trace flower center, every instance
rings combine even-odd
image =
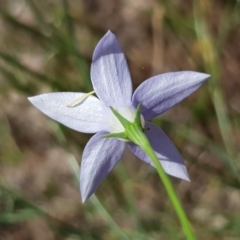
[[[108,116],[107,114],[107,116],[106,121],[109,128],[109,132],[112,133],[117,133],[124,132],[125,130],[123,126],[117,118],[112,112],[110,109]],[[131,122],[134,122],[136,114],[136,109],[133,107],[129,107],[129,106],[127,107],[119,107],[115,109],[116,111],[126,119]],[[140,118],[141,116],[141,127],[144,128],[145,126],[145,122],[144,118],[141,113]]]

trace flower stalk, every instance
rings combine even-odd
[[[161,165],[146,136],[142,131],[142,130],[139,126],[135,125],[130,125],[132,126],[128,128],[128,136],[136,145],[140,146],[149,157],[153,163],[164,186],[172,203],[176,213],[180,221],[185,233],[188,240],[192,240],[196,239],[192,230],[191,225],[188,219],[174,188],[168,176],[164,171]]]

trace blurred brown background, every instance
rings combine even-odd
[[[171,178],[185,209],[198,239],[238,240],[240,235],[240,154],[240,96],[240,2],[232,0],[197,0],[193,1],[173,0],[168,1],[162,0],[114,0],[49,0],[44,1],[26,0],[0,0],[0,184],[0,240],[107,239],[137,239],[185,239],[181,227],[155,170],[140,161],[127,150],[122,162],[118,165],[89,201],[82,205],[77,181],[78,167],[84,147],[90,136],[73,131],[47,118],[27,101],[26,97],[47,92],[67,91],[86,92],[91,90],[89,71],[93,51],[98,41],[109,29],[115,33],[126,55],[135,89],[143,80],[160,73],[184,70],[192,70],[208,73],[212,76],[202,88],[175,107],[154,120],[171,138],[184,158],[191,179],[190,183]]]

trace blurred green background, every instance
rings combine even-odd
[[[30,0],[0,0],[0,182],[0,240],[76,240],[89,239],[170,240],[186,239],[165,191],[154,169],[140,161],[127,150],[123,159],[100,187],[94,196],[83,205],[81,201],[78,184],[78,167],[84,147],[90,136],[73,131],[47,118],[27,101],[27,97],[45,92],[66,91],[87,92],[91,90],[89,75],[92,53],[98,41],[109,29],[115,33],[126,55],[135,88],[144,80],[159,73],[183,70],[194,70],[208,73],[212,76],[202,88],[175,107],[154,120],[170,137],[176,145],[184,159],[191,179],[191,183],[171,178],[192,224],[198,239],[211,240],[240,240],[240,57],[240,1],[232,0],[148,0],[48,0],[44,1]]]

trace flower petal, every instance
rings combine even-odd
[[[67,104],[80,97],[86,94],[85,93],[65,92],[59,92],[55,93],[51,93],[43,94],[36,96],[28,98],[31,103],[41,111],[48,116],[53,119],[63,124],[68,127],[80,132],[87,133],[93,133],[105,130],[107,129],[104,118],[104,109],[106,108],[102,102],[94,96],[90,96],[78,105],[74,107],[67,107]]]
[[[80,174],[80,187],[82,199],[83,203],[90,197],[118,162],[122,156],[125,147],[125,143],[115,138],[101,138],[108,132],[99,132],[93,136],[87,144],[84,150],[82,158]]]
[[[155,151],[156,155],[160,161],[162,166],[166,173],[175,177],[190,181],[188,175],[187,170],[181,157],[178,151],[172,142],[169,138],[160,128],[155,125],[151,123],[146,123],[146,127],[150,130],[146,131],[146,135],[148,138],[154,151]],[[145,162],[153,166],[155,166],[154,165],[150,159],[140,147],[132,143],[128,143],[129,146],[132,152],[139,158]]]
[[[177,72],[161,74],[150,78],[142,83],[136,90],[133,95],[133,104],[136,108],[140,102],[142,106],[142,112],[143,116],[147,119],[151,119],[161,114],[184,99],[200,87],[203,83],[211,75],[190,71],[184,71],[180,72]]]
[[[131,77],[129,71],[127,63],[123,52],[114,34],[109,30],[105,35],[99,42],[94,50],[92,66],[91,67],[91,77],[94,89],[97,95],[107,106],[111,106],[115,107],[123,105],[131,105],[132,87]]]

